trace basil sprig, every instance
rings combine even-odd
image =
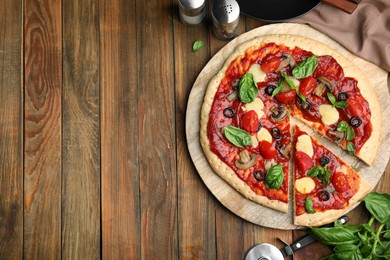
[[[240,100],[244,103],[250,103],[254,101],[254,100],[257,96],[258,92],[258,88],[251,73],[246,73],[241,79],[239,83],[239,87],[238,94]]]
[[[296,93],[299,98],[305,103],[306,103],[306,99],[299,91],[299,87],[295,85],[293,81],[292,81],[288,75],[282,72],[281,73],[282,76],[286,82],[290,87],[292,90],[296,90]],[[281,92],[283,92],[283,86],[282,81],[279,81],[278,87],[274,90],[272,96],[274,96],[280,93]]]
[[[337,101],[335,97],[332,93],[328,92],[327,95],[329,100],[332,104],[335,107],[343,109],[347,107],[349,104],[348,102],[344,101]]]
[[[316,212],[313,208],[313,202],[311,197],[306,197],[305,202],[304,206],[305,205],[306,212],[310,213],[311,214],[317,213]]]
[[[340,121],[337,126],[337,130],[341,132],[345,132],[346,134],[346,140],[349,141],[355,138],[355,133],[353,129],[349,125],[346,121],[342,120],[344,121]]]
[[[349,141],[355,138],[355,133],[353,129],[347,122],[343,120],[344,121],[340,121],[337,126],[337,131],[344,132],[345,132],[345,137],[347,141]],[[356,151],[354,144],[351,142],[347,142],[346,146],[346,150],[347,150],[349,154],[353,155],[357,152]]]
[[[326,228],[310,228],[310,233],[320,241],[325,244],[329,245],[333,247],[333,254],[325,259],[389,259],[390,255],[390,194],[385,193],[371,192],[363,199],[366,208],[371,215],[370,220],[366,223],[358,225],[341,225],[339,221],[335,221],[334,227]]]
[[[355,155],[356,151],[355,145],[351,142],[347,142],[346,146],[346,150],[347,150],[349,154],[354,155]]]
[[[327,187],[329,183],[330,177],[330,171],[326,169],[327,165],[323,166],[325,167],[317,166],[313,166],[307,173],[308,176],[313,178],[316,177],[321,180],[321,181],[325,187]]]
[[[267,187],[272,189],[276,189],[280,188],[282,184],[284,179],[284,175],[283,171],[282,166],[281,164],[276,164],[267,170],[266,179],[266,185]]]
[[[318,65],[318,60],[316,56],[312,56],[308,58],[300,63],[296,65],[292,71],[292,74],[295,78],[300,79],[305,78],[313,74],[314,71]]]
[[[232,126],[225,126],[222,131],[225,137],[233,144],[238,147],[242,148],[245,146],[253,145],[252,144],[253,142],[251,136],[245,130]]]

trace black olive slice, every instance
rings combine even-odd
[[[306,102],[300,101],[300,106],[302,110],[307,111],[311,110],[312,109],[312,105],[307,99]]]
[[[326,156],[324,156],[320,158],[320,164],[323,166],[327,165],[330,161],[330,159]]]
[[[319,196],[319,198],[323,201],[328,201],[330,198],[330,193],[326,190],[321,190]]]
[[[235,79],[237,80],[233,81],[232,86],[232,88],[237,90],[239,87],[239,85],[240,79]]]
[[[359,127],[362,123],[362,120],[358,117],[352,117],[350,121],[351,125],[355,127]]]
[[[260,170],[258,170],[253,173],[255,179],[260,182],[265,180],[265,172]]]
[[[228,107],[229,108],[225,108],[223,111],[224,116],[228,118],[233,118],[236,114],[236,112],[234,108]]]
[[[280,139],[282,136],[280,130],[277,128],[273,128],[271,132],[272,137],[275,139]]]
[[[270,85],[268,85],[265,89],[265,93],[270,96],[272,96],[273,91],[275,90],[276,86]]]
[[[346,92],[341,92],[340,94],[339,92],[338,99],[340,101],[345,101],[349,98],[349,94]]]

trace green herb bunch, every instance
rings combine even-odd
[[[364,259],[381,260],[390,259],[390,194],[385,193],[371,192],[363,199],[366,209],[371,213],[371,217],[368,223],[357,225],[342,225],[339,221],[335,221],[334,227],[326,228],[310,228],[309,232],[321,242],[328,245],[332,246],[334,253],[323,259],[339,259],[344,260]]]

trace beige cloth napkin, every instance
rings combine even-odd
[[[309,25],[327,35],[338,42],[354,54],[369,61],[390,72],[390,0],[362,0],[361,2],[352,14],[348,14],[331,6],[325,4],[321,4],[312,11],[298,18],[291,20],[293,22],[309,24]]]

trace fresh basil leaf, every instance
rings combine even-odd
[[[390,259],[390,254],[387,254],[386,252],[388,244],[385,242],[383,243],[377,243],[376,247],[375,248],[375,255],[380,256],[382,255],[388,257],[383,259]]]
[[[326,168],[325,170],[322,174],[320,178],[320,179],[325,187],[327,187],[329,183],[330,177],[330,173]]]
[[[296,90],[297,88],[297,87],[293,81],[292,81],[288,75],[282,72],[281,73],[281,74],[284,79],[291,88],[291,89]]]
[[[314,178],[312,177],[317,177],[320,173],[322,171],[322,167],[320,166],[314,166],[309,170],[308,169],[307,174],[308,176]]]
[[[340,121],[337,126],[337,130],[341,132],[342,132],[346,131],[350,128],[348,123],[347,122],[343,120],[344,121]]]
[[[272,97],[273,97],[282,92],[283,88],[283,87],[284,86],[280,85],[274,89],[272,93]]]
[[[384,193],[374,192],[370,192],[363,200],[367,209],[376,220],[383,224],[387,223],[389,221],[390,217],[390,194]]]
[[[272,189],[276,189],[280,188],[282,184],[284,179],[284,175],[283,171],[282,166],[281,164],[276,164],[267,170],[266,179],[266,185],[267,187]]]
[[[312,56],[308,58],[300,63],[296,65],[292,71],[293,76],[298,79],[305,78],[313,74],[314,71],[318,65],[318,60],[316,56]]]
[[[296,93],[300,99],[305,103],[303,104],[306,104],[306,100],[305,96],[300,93],[298,89]]]
[[[388,256],[389,258],[390,254],[390,241],[386,242],[384,244],[384,250],[383,255]]]
[[[345,244],[349,244],[358,242],[359,239],[354,235],[354,233],[342,227],[333,227],[331,228],[310,228],[310,230],[317,239],[323,243],[329,245]]]
[[[331,93],[329,91],[327,94],[329,100],[332,104],[333,106],[335,104],[336,100],[335,96]]]
[[[292,90],[296,90],[296,93],[298,97],[302,100],[304,104],[306,104],[306,100],[305,96],[300,93],[299,90],[299,86],[296,86],[295,84],[288,75],[282,72],[281,74],[285,80]]]
[[[255,82],[254,81],[253,74],[249,73],[246,73],[241,79],[239,83],[239,97],[241,101],[248,104],[249,103],[253,102],[253,101],[257,96],[258,92],[258,88]]]
[[[383,238],[390,240],[390,230],[387,230],[383,236]]]
[[[349,103],[345,101],[338,101],[334,103],[334,106],[338,108],[344,109],[345,108],[349,105]]]
[[[204,44],[202,40],[198,40],[194,42],[192,48],[193,52],[196,52],[200,50],[204,45]]]
[[[313,178],[316,177],[320,179],[326,188],[328,186],[330,177],[330,173],[326,168],[326,166],[323,167],[319,166],[313,166],[307,173],[308,176]]]
[[[284,82],[283,78],[279,78],[277,87],[276,87],[272,93],[272,97],[276,96],[278,94],[283,92],[290,91],[291,89],[291,88],[288,84]]]
[[[356,151],[354,144],[351,142],[347,142],[346,149],[349,153],[349,154],[354,155],[355,155]]]
[[[336,245],[334,249],[335,254],[337,258],[337,259],[344,260],[354,260],[363,259],[363,257],[358,246],[353,244],[344,244],[340,245]]]
[[[348,140],[348,141],[353,139],[355,138],[355,134],[354,130],[350,127],[348,127],[348,129],[346,131],[346,140]]]
[[[252,139],[251,137],[246,131],[236,127],[232,126],[228,126],[223,128],[223,133],[226,138],[233,144],[238,147],[242,148],[245,146],[252,145]]]
[[[344,101],[336,101],[336,99],[334,95],[332,93],[328,92],[327,95],[329,100],[332,104],[333,106],[338,108],[342,108],[342,109],[347,107],[349,104],[348,102]]]
[[[362,225],[363,229],[369,233],[372,234],[376,233],[375,232],[375,231],[372,227],[372,226],[366,223]]]
[[[317,213],[316,212],[313,208],[313,202],[311,197],[306,197],[305,202],[304,206],[305,205],[306,212],[310,213],[311,214]]]

